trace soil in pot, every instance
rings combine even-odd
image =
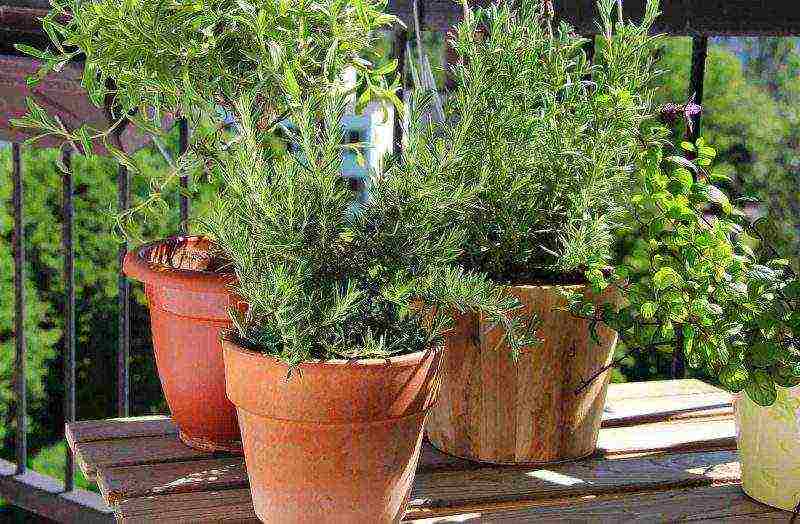
[[[124,272],[130,277],[144,283],[149,305],[154,352],[160,381],[174,421],[178,427],[180,440],[193,448],[209,451],[241,452],[241,440],[235,408],[225,395],[224,368],[219,331],[231,328],[227,308],[237,305],[237,298],[228,290],[234,277],[224,271],[224,262],[214,255],[213,246],[205,239],[198,237],[173,237],[145,245],[127,254],[124,263]]]
[[[270,523],[389,523],[401,520],[408,499],[420,452],[424,419],[435,398],[440,380],[441,349],[385,359],[304,363],[287,378],[288,367],[276,359],[244,348],[230,340],[223,340],[228,396],[237,406],[252,497],[256,513],[262,521]]]
[[[741,469],[742,487],[746,494],[762,503],[788,511],[794,511],[800,503],[800,386],[792,388],[779,388],[776,403],[769,407],[762,407],[756,404],[744,394],[739,395],[735,402],[735,408],[737,428],[737,439]]]
[[[476,315],[461,316],[446,343],[443,379],[439,400],[432,410],[426,425],[426,432],[431,443],[443,452],[470,460],[502,464],[539,464],[561,462],[585,457],[595,452],[605,401],[609,376],[606,372],[578,392],[582,382],[610,363],[617,340],[616,333],[604,327],[597,328],[601,344],[592,343],[588,323],[558,309],[567,305],[557,286],[515,286],[510,289],[524,305],[525,310],[537,312],[542,322],[537,333],[544,343],[523,352],[516,363],[512,360],[500,328],[493,328]],[[614,296],[610,290],[598,300],[610,300]],[[589,294],[587,286],[570,286]]]

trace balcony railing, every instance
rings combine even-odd
[[[0,460],[0,496],[10,502],[33,512],[64,522],[111,521],[100,498],[91,493],[75,489],[73,458],[68,450],[63,482],[27,470],[26,348],[23,325],[25,308],[25,206],[23,200],[24,166],[21,159],[21,145],[15,142],[12,146],[13,215],[14,303],[15,360],[16,464]],[[704,92],[703,84],[709,37],[718,35],[735,36],[800,36],[800,2],[768,0],[664,0],[657,30],[670,35],[691,36],[693,44],[689,95],[694,94],[696,103],[702,104]],[[72,176],[68,169],[63,175],[63,276],[66,292],[63,347],[64,418],[67,423],[75,420],[75,360],[76,342],[75,319],[75,271],[73,185]],[[4,0],[12,5],[2,5],[0,0],[0,54],[12,55],[15,41],[41,46],[46,40],[35,18],[43,15],[47,3],[40,0]],[[120,271],[118,280],[119,332],[117,359],[117,398],[116,413],[121,417],[129,416],[130,294],[129,282]],[[415,10],[422,30],[445,31],[459,20],[460,10],[452,0],[391,0],[390,9],[412,28]],[[555,8],[580,31],[589,35],[593,32],[594,0],[560,0]],[[120,166],[117,179],[117,209],[123,211],[130,205],[129,177],[125,168]],[[406,29],[397,29],[394,36],[394,48],[402,70],[408,36]],[[625,0],[625,13],[632,18],[640,17],[644,9],[644,0]],[[179,154],[185,151],[188,143],[189,130],[185,121],[179,121]],[[189,200],[182,195],[179,202],[181,225],[184,230],[189,216]],[[684,377],[685,368],[681,354],[676,354],[673,363],[673,378]],[[691,139],[700,134],[700,115],[696,115]],[[71,160],[69,150],[63,150],[62,162],[69,168]],[[402,126],[395,122],[395,144],[399,144]],[[118,262],[120,266],[128,246],[120,244]],[[0,70],[0,82],[5,73]]]

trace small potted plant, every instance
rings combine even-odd
[[[484,9],[465,8],[465,20],[454,30],[450,45],[455,62],[450,71],[453,87],[445,103],[446,123],[471,119],[464,152],[452,174],[477,192],[477,205],[470,210],[460,263],[467,268],[486,272],[495,283],[507,286],[538,320],[536,332],[541,344],[508,358],[502,330],[492,329],[477,315],[461,317],[446,352],[442,400],[434,407],[426,428],[429,439],[438,449],[465,458],[496,463],[545,463],[579,458],[594,453],[604,405],[608,374],[580,389],[581,382],[610,362],[617,337],[611,329],[598,324],[596,340],[590,337],[590,324],[562,310],[566,303],[562,291],[575,290],[602,301],[616,295],[614,287],[593,293],[582,274],[589,261],[610,256],[615,230],[632,189],[632,171],[641,152],[640,132],[654,116],[650,101],[654,75],[650,29],[657,15],[657,2],[649,1],[642,24],[623,21],[617,0],[600,0],[598,50],[592,64],[584,51],[590,41],[576,34],[567,24],[556,24],[551,2],[523,2],[514,9],[503,3]]]
[[[710,169],[716,151],[700,139],[695,143],[683,143],[683,152],[697,158],[690,162],[674,149],[669,156],[665,143],[652,142],[639,168],[639,190],[627,203],[629,227],[622,236],[622,250],[610,265],[601,259],[591,264],[586,275],[596,290],[615,285],[625,297],[624,303],[595,305],[573,294],[570,307],[573,313],[596,325],[602,323],[617,331],[629,353],[641,354],[667,348],[682,351],[687,364],[717,378],[722,386],[737,394],[736,413],[743,488],[747,494],[764,503],[787,510],[795,510],[800,503],[800,311],[800,281],[789,260],[778,258],[759,232],[759,225],[743,212],[736,210],[715,183],[725,180]]]
[[[293,104],[290,155],[260,147],[263,137],[257,125],[257,102],[243,97],[236,105],[242,140],[218,169],[225,188],[202,228],[229,258],[237,280],[234,289],[245,307],[232,311],[235,329],[223,335],[227,394],[238,409],[248,475],[256,513],[265,522],[399,522],[407,502],[421,446],[423,422],[439,390],[443,341],[455,313],[477,312],[508,329],[515,349],[527,343],[523,326],[509,314],[519,303],[480,274],[464,272],[454,265],[461,243],[463,210],[474,205],[475,193],[443,176],[457,156],[458,132],[441,135],[414,117],[403,155],[372,176],[364,203],[353,208],[354,194],[337,182],[342,155],[344,99],[333,86],[306,95]]]
[[[242,96],[255,94],[263,148],[276,144],[275,134],[290,110],[288,98],[297,99],[310,87],[340,73],[356,80],[346,89],[358,92],[358,105],[365,105],[372,97],[395,98],[383,78],[393,70],[392,62],[377,68],[372,65],[376,32],[395,21],[383,11],[385,0],[349,2],[326,0],[304,7],[280,0],[187,2],[55,0],[43,24],[52,39],[52,49],[34,52],[43,63],[33,83],[76,59],[83,63],[82,84],[94,104],[104,109],[113,123],[109,129],[96,129],[87,125],[71,130],[29,100],[30,113],[14,124],[69,143],[75,151],[88,154],[100,145],[115,156],[134,176],[139,173],[135,160],[124,152],[117,138],[127,124],[161,139],[161,121],[170,115],[187,119],[193,132],[187,153],[173,162],[173,169],[163,178],[150,180],[153,192],[119,217],[125,234],[134,234],[141,220],[160,219],[166,205],[163,196],[183,176],[196,188],[196,175],[209,174],[238,140],[236,104]],[[148,243],[128,253],[124,263],[125,274],[144,283],[150,307],[154,349],[161,382],[181,439],[188,445],[205,450],[241,451],[241,444],[234,406],[225,397],[223,359],[217,332],[231,326],[227,310],[238,301],[229,289],[235,278],[228,259],[206,237],[179,236]]]

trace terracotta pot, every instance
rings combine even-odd
[[[754,403],[744,394],[737,396],[735,403],[739,457],[741,462],[742,487],[746,494],[762,503],[788,511],[794,511],[800,503],[800,386],[792,388],[778,388],[778,398],[771,407],[762,407]]]
[[[265,523],[382,523],[399,522],[407,503],[420,452],[423,423],[438,390],[442,352],[440,348],[399,357],[352,361],[336,360],[304,363],[287,379],[288,367],[277,359],[244,349],[230,340],[223,340],[228,395],[237,407],[243,440],[246,465],[256,514]]]
[[[226,310],[238,302],[229,290],[233,276],[211,272],[176,269],[150,261],[155,254],[179,243],[190,247],[207,242],[198,237],[176,237],[148,244],[128,253],[124,261],[124,274],[144,283],[149,304],[154,352],[161,384],[174,421],[179,429],[179,437],[186,444],[194,448],[209,451],[241,452],[241,440],[235,408],[225,395],[224,366],[219,331],[232,327]]]
[[[604,327],[598,328],[601,344],[592,343],[587,322],[575,318],[566,312],[553,309],[567,305],[555,286],[519,286],[511,289],[528,311],[536,311],[542,321],[538,334],[544,344],[525,351],[515,364],[502,338],[501,328],[491,329],[484,320],[474,315],[461,316],[446,344],[443,381],[439,401],[432,411],[426,425],[427,437],[435,447],[446,453],[471,460],[501,464],[537,464],[567,461],[588,456],[595,451],[607,391],[608,373],[602,375],[583,391],[576,393],[581,382],[610,362],[617,339],[616,333]],[[585,286],[569,286],[585,291]],[[603,300],[612,298],[610,293]]]

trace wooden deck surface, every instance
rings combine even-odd
[[[424,444],[407,514],[407,522],[430,523],[483,522],[551,522],[690,521],[713,522],[788,521],[790,515],[752,501],[741,492],[730,394],[695,380],[611,385],[596,455],[588,460],[543,468],[482,465],[447,456]],[[67,427],[67,439],[83,472],[95,481],[120,522],[258,522],[253,512],[243,458],[191,450],[177,440],[175,427],[167,416],[77,422]]]

